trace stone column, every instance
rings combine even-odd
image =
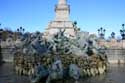
[[[66,1],[68,0],[59,0],[59,4],[66,4]]]

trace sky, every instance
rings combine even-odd
[[[111,32],[115,32],[117,36],[120,35],[119,30],[123,27],[121,26],[124,22],[125,24],[125,0],[68,0],[68,4],[69,4],[71,9],[70,14],[70,20],[73,21],[77,21],[77,26],[81,28],[82,31],[87,31],[91,33],[98,33],[97,30],[98,29],[101,27],[105,28],[106,30],[106,35],[107,37],[110,36]],[[0,0],[0,21],[1,25],[0,28],[4,28],[5,27],[9,28],[14,31],[21,26],[27,31],[32,32],[38,31],[42,32],[46,30],[44,29],[47,28],[48,23],[53,20],[55,16],[55,12],[54,10],[55,6],[58,2],[58,0]]]

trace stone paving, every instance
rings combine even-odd
[[[13,64],[11,63],[5,63],[1,65],[0,68],[0,83],[30,83],[30,82],[27,77],[23,76],[22,78],[22,76],[18,76],[14,73]]]

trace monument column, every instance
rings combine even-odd
[[[57,4],[66,4],[66,0],[59,0],[59,3]]]
[[[45,32],[45,35],[48,37],[50,37],[56,34],[61,30],[59,29],[64,30],[65,29],[64,35],[68,37],[74,37],[75,35],[75,30],[73,24],[72,20],[71,22],[69,18],[70,12],[70,7],[67,3],[67,0],[58,0],[58,2],[55,7],[55,19],[53,20],[49,23]]]
[[[59,0],[58,4],[56,5],[55,10],[56,14],[55,21],[69,21],[70,8],[68,4],[67,5],[67,0]]]

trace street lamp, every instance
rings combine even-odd
[[[22,25],[21,27],[17,28],[17,36],[19,39],[21,35],[22,36],[24,33],[25,29],[23,27],[22,29]]]
[[[112,32],[111,34],[111,38],[113,38],[114,40],[115,36],[115,32]]]
[[[101,27],[102,28],[98,29],[98,32],[99,38],[104,39],[105,34],[106,30],[105,29]]]
[[[3,31],[1,27],[1,22],[0,24],[0,45],[1,47],[2,35],[2,31]]]
[[[124,29],[125,24],[122,24],[122,29],[120,31],[121,37],[122,35],[122,40],[125,40],[125,27]]]
[[[17,33],[18,32],[21,34],[23,34],[25,30],[24,28],[20,27],[17,29]]]
[[[122,29],[120,31],[121,37],[122,35],[122,56],[123,56],[124,60],[125,62],[125,55],[124,57],[123,54],[124,56],[123,51],[123,46],[124,48],[123,43],[124,43],[123,40],[125,40],[125,27],[124,29],[125,24],[122,24]]]

